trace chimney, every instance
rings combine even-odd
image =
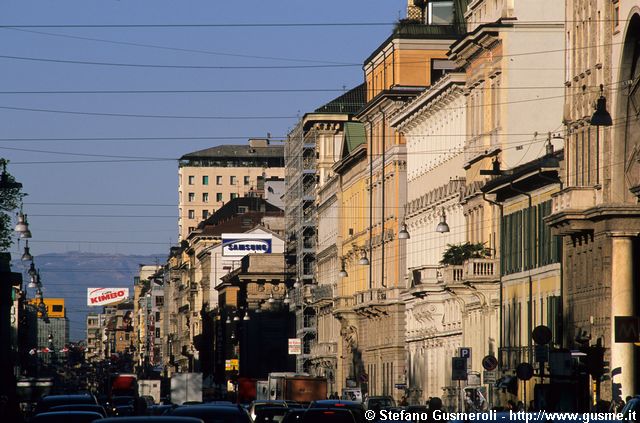
[[[265,138],[251,138],[253,139],[249,139],[249,146],[252,148],[263,147],[267,147],[269,144],[269,140]]]
[[[407,20],[412,21],[424,22],[424,0],[408,0],[407,11]]]

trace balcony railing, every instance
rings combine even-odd
[[[483,259],[479,258],[465,261],[463,265],[451,265],[443,267],[441,271],[443,281],[450,283],[479,282],[490,281],[494,281],[499,278],[498,271],[498,263],[496,259]]]
[[[318,342],[311,345],[311,355],[315,357],[335,356],[337,352],[337,342]]]
[[[333,285],[329,284],[322,284],[320,285],[314,286],[312,292],[311,291],[312,297],[312,301],[315,302],[322,300],[330,300],[334,297],[333,289]]]
[[[594,207],[597,201],[597,190],[593,187],[567,187],[562,191],[557,193],[552,196],[552,214],[570,210],[575,210],[579,211],[588,209]]]

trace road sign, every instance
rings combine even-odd
[[[460,347],[459,350],[459,357],[461,358],[465,358],[467,363],[467,368],[469,371],[472,367],[472,351],[471,347]]]
[[[483,374],[483,380],[484,384],[495,384],[497,379],[496,376],[496,372],[494,371],[484,371]]]
[[[483,368],[488,371],[492,371],[496,369],[498,365],[498,361],[497,361],[496,357],[495,357],[491,355],[488,355],[483,358],[482,363]]]
[[[615,343],[635,343],[640,341],[640,318],[636,316],[615,316]]]
[[[528,363],[520,363],[516,368],[516,374],[518,378],[518,379],[526,381],[532,378],[533,376],[534,370],[532,366]]]
[[[302,342],[301,338],[289,338],[288,341],[288,354],[293,355],[298,355],[302,354]]]
[[[466,358],[456,357],[452,357],[452,380],[467,380],[467,362]]]
[[[532,337],[535,343],[541,345],[546,345],[551,341],[552,337],[552,332],[547,326],[541,325],[535,328],[532,333]]]

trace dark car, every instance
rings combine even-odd
[[[38,414],[30,421],[33,423],[90,423],[96,421],[101,421],[104,417],[100,414],[95,412],[85,411],[58,411],[54,412],[46,412]]]
[[[255,419],[258,410],[268,407],[288,407],[287,402],[283,400],[254,400],[250,405],[248,409],[250,415],[252,419]]]
[[[316,408],[325,408],[346,409],[350,411],[353,416],[356,420],[356,423],[362,423],[367,421],[364,416],[364,409],[361,403],[355,401],[335,400],[322,400],[318,401],[315,401],[309,404],[309,409]]]
[[[61,411],[86,411],[95,412],[100,414],[104,417],[108,417],[106,411],[104,407],[98,404],[68,404],[64,405],[60,405],[52,407],[48,410],[52,412]]]
[[[114,396],[111,400],[110,404],[111,408],[111,416],[131,416],[135,415],[135,408],[136,398],[132,396]]]
[[[84,395],[51,395],[43,397],[38,403],[36,410],[36,414],[44,412],[49,411],[51,407],[62,405],[77,404],[91,404],[98,405],[97,401],[95,397],[91,395],[86,394]]]
[[[256,417],[254,419],[254,423],[280,423],[284,417],[290,409],[287,407],[263,407],[265,408],[258,409],[256,413]]]
[[[189,406],[180,406],[168,412],[167,415],[172,416],[179,416],[194,417],[202,419],[206,423],[252,423],[251,419],[245,409],[240,406],[231,407],[229,406],[207,405],[193,405]]]
[[[169,411],[176,407],[175,405],[171,404],[162,404],[158,405],[154,405],[148,408],[147,411],[147,415],[156,416],[164,415],[165,414]]]
[[[319,408],[317,409],[308,409],[302,417],[301,423],[325,423],[329,422],[334,423],[357,423],[355,417],[349,409],[343,408],[331,408],[327,409]]]
[[[302,408],[290,408],[283,418],[281,422],[282,423],[299,423],[302,421],[302,417],[307,410],[308,409]]]
[[[312,402],[309,406],[309,409],[323,408],[330,409],[346,409],[350,411],[354,417],[357,423],[366,422],[364,411],[362,404],[358,402],[353,401],[339,400],[320,400]]]
[[[364,404],[364,408],[367,410],[376,410],[394,408],[396,407],[396,402],[392,397],[388,396],[370,396],[365,399]]]
[[[189,417],[158,416],[130,416],[132,417],[113,418],[109,418],[101,420],[100,419],[100,423],[205,423],[201,419]]]

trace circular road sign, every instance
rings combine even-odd
[[[545,345],[550,342],[552,337],[552,333],[549,327],[542,325],[535,327],[532,333],[532,337],[535,343],[541,345]]]
[[[519,380],[527,381],[533,377],[534,370],[532,366],[528,363],[521,363],[517,366],[516,370],[516,374]]]
[[[486,355],[482,360],[482,365],[484,369],[488,371],[492,371],[496,369],[498,365],[498,361],[497,361],[496,357],[495,357],[491,355]]]

